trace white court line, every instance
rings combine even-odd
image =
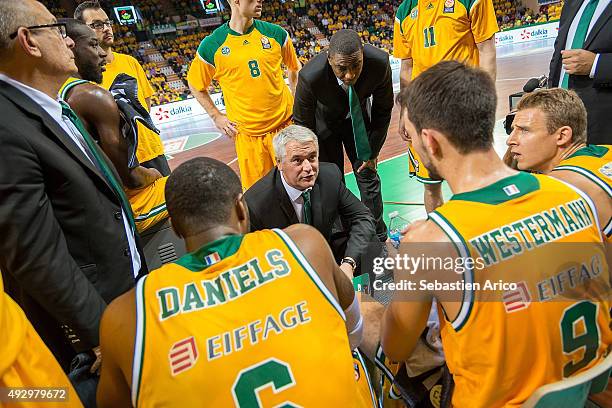
[[[235,158],[229,162],[225,164],[229,166],[230,165],[234,163],[239,159],[237,157]]]

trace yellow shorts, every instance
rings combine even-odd
[[[240,133],[236,136],[235,145],[243,190],[246,190],[267,174],[276,164],[275,159],[275,155],[272,143],[274,136],[282,129],[292,124],[292,120],[288,120],[275,130],[262,136],[252,136]]]
[[[62,397],[61,402],[59,399],[54,401],[45,401],[41,399],[33,401],[16,401],[6,405],[12,407],[32,408],[42,406],[46,408],[63,408],[82,407],[81,401],[66,375],[62,370],[60,366],[27,319],[23,315],[25,334],[19,350],[1,350],[0,359],[8,357],[16,357],[10,366],[0,369],[0,388],[8,387],[13,388],[25,387],[32,388],[58,388],[57,395],[55,390],[52,396]],[[0,284],[0,296],[6,296],[4,302],[10,302],[13,304],[4,303],[8,307],[17,306],[3,293]],[[10,352],[17,354],[10,356],[5,356]],[[20,309],[18,313],[23,313]],[[5,406],[1,402],[0,406]]]
[[[156,224],[168,218],[168,214],[166,206],[165,195],[165,187],[168,177],[163,177],[156,180],[151,184],[143,188],[125,191],[131,205],[137,230],[140,234]]]
[[[442,182],[441,180],[437,180],[430,178],[428,171],[420,162],[420,159],[412,147],[411,145],[408,150],[409,166],[409,173],[410,177],[415,177],[420,182],[426,184],[438,184]]]
[[[355,372],[355,377],[357,382],[358,398],[359,403],[358,406],[363,407],[376,407],[378,404],[375,392],[372,385],[370,377],[359,349],[355,349],[352,353]]]

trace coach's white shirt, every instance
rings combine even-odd
[[[571,23],[564,50],[568,50],[572,49],[572,45],[579,22],[589,1],[590,0],[584,0],[579,10]],[[612,0],[599,0],[596,8],[590,22],[585,39],[588,37],[594,25],[601,16],[608,5]],[[600,54],[596,53],[594,61],[589,75],[590,79],[594,78],[598,61]],[[560,79],[558,85],[561,88],[566,71],[563,66],[563,64],[561,64]]]
[[[62,107],[59,101],[53,99],[44,93],[17,81],[1,73],[0,74],[0,80],[1,80],[13,86],[24,93],[45,110],[70,137],[75,144],[94,165],[89,153],[84,146],[85,141],[79,131],[70,120],[62,115]],[[135,238],[125,212],[122,208],[122,217],[131,255],[134,277],[138,274],[141,264],[140,256],[135,244]]]
[[[303,222],[302,218],[303,214],[303,207],[304,203],[302,195],[305,191],[311,191],[313,188],[309,188],[303,191],[297,189],[289,185],[284,178],[283,172],[281,170],[281,179],[284,187],[289,197],[293,207],[295,211],[299,222],[301,223]]]

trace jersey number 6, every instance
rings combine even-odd
[[[240,371],[232,388],[232,393],[236,406],[242,408],[261,408],[264,406],[260,400],[258,393],[261,389],[271,386],[275,395],[276,394],[296,384],[289,365],[284,362],[274,358],[270,358]],[[281,408],[298,408],[299,406],[289,401],[285,401],[276,407]]]

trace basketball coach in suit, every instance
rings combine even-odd
[[[136,274],[145,272],[144,258],[139,252],[129,206],[117,181],[117,173],[77,120],[68,105],[58,100],[57,94],[64,81],[77,72],[71,48],[75,44],[66,34],[66,30],[42,4],[33,0],[3,0],[0,4],[0,109],[3,119],[0,123],[0,148],[2,152],[0,163],[0,266],[9,293],[21,306],[43,340],[66,371],[75,355],[83,353],[90,354],[94,367],[100,361],[99,344],[99,325],[102,314],[108,302],[133,287]]]
[[[348,190],[343,182],[342,174],[335,164],[327,163],[320,163],[318,159],[318,147],[316,135],[310,129],[297,125],[292,125],[279,132],[273,140],[277,166],[245,192],[245,199],[249,210],[251,231],[272,228],[285,228],[292,224],[303,223],[311,225],[321,232],[332,248],[341,268],[348,276],[352,276],[370,242],[375,239],[374,221],[368,209]],[[332,240],[332,227],[339,216],[348,227],[348,240]]]
[[[566,0],[561,13],[559,29],[550,66],[549,79],[549,87],[560,87],[574,90],[580,97],[585,105],[588,116],[587,144],[612,144],[612,0]]]
[[[391,70],[388,53],[368,44],[363,45],[357,32],[353,30],[340,30],[331,37],[329,49],[317,55],[304,66],[300,72],[296,91],[294,107],[294,123],[307,127],[314,131],[319,140],[320,160],[335,163],[343,172],[344,168],[343,146],[352,165],[363,203],[369,208],[375,220],[377,237],[383,242],[387,239],[387,231],[382,217],[383,205],[381,193],[380,178],[377,172],[377,158],[386,138],[393,106],[393,90]]]

